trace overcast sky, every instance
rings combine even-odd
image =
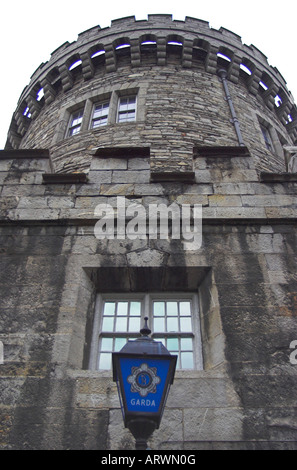
[[[171,14],[175,20],[183,20],[188,16],[208,21],[211,27],[218,29],[222,26],[241,36],[242,42],[248,45],[254,44],[268,59],[269,65],[276,66],[287,82],[287,86],[297,100],[296,17],[296,0],[280,1],[249,0],[245,2],[237,0],[223,0],[193,1],[185,0],[172,2],[159,0],[138,1],[134,0],[104,2],[99,0],[52,0],[48,3],[35,0],[11,0],[2,4],[0,23],[1,68],[0,81],[1,116],[0,127],[0,149],[4,148],[6,138],[12,115],[17,105],[18,99],[23,89],[30,82],[30,77],[40,64],[49,60],[51,52],[65,42],[75,41],[79,33],[97,25],[104,27],[110,26],[112,20],[127,16],[135,16],[136,20],[147,19],[148,14],[160,13]]]

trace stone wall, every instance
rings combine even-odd
[[[254,46],[243,45],[239,36],[225,29],[212,30],[206,22],[187,17],[184,21],[172,21],[171,15],[150,15],[146,21],[135,21],[134,17],[113,21],[110,28],[95,27],[80,34],[76,42],[63,44],[35,71],[20,98],[9,129],[6,149],[0,152],[0,268],[1,285],[0,344],[0,449],[134,449],[133,437],[123,425],[116,387],[110,370],[97,370],[92,360],[96,327],[96,300],[99,294],[142,292],[195,292],[200,304],[194,320],[201,335],[203,366],[188,370],[177,370],[160,428],[154,432],[149,445],[154,449],[296,449],[295,400],[296,366],[291,354],[296,335],[296,189],[297,177],[290,166],[284,149],[293,149],[296,142],[296,107],[281,75]],[[202,206],[202,243],[194,249],[182,239],[151,237],[97,238],[95,230],[99,215],[98,204],[108,204],[116,210],[119,197],[147,209],[153,204]],[[117,99],[127,93],[137,95],[136,121],[116,123]],[[94,102],[102,98],[110,100],[110,116],[107,125],[91,130],[89,126]],[[82,104],[84,112],[80,133],[65,138],[70,117]],[[224,67],[226,83],[217,71]],[[238,138],[237,122],[244,142]],[[125,224],[132,220],[127,214]]]
[[[116,389],[111,372],[89,370],[89,359],[96,293],[111,289],[126,292],[140,286],[171,290],[195,290],[199,296],[204,370],[177,370],[160,429],[153,434],[150,445],[153,449],[296,449],[295,404],[296,367],[290,361],[290,342],[296,339],[296,175],[287,173],[257,173],[248,150],[235,146],[225,147],[196,147],[193,156],[195,181],[153,181],[148,152],[104,155],[92,155],[88,176],[78,173],[62,175],[51,172],[48,152],[35,150],[0,151],[1,205],[1,294],[0,339],[4,346],[4,360],[0,367],[1,405],[1,449],[133,449],[135,442],[123,425]],[[185,250],[180,240],[147,239],[143,240],[99,240],[94,236],[95,206],[103,201],[115,206],[116,196],[125,196],[146,206],[152,202],[202,204],[203,226],[202,247],[194,252]]]

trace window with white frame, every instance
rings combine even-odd
[[[67,135],[68,136],[72,136],[80,132],[82,121],[84,111],[84,107],[73,113],[71,115],[68,128]]]
[[[130,96],[120,97],[119,100],[118,107],[117,122],[124,122],[135,121],[136,117],[136,95]]]
[[[129,339],[133,340],[139,336],[139,330],[143,326],[145,315],[149,318],[148,323],[152,338],[163,343],[171,353],[178,356],[177,369],[202,369],[202,361],[198,301],[197,294],[171,294],[157,294],[122,294],[98,295],[94,335],[91,356],[91,368],[99,370],[111,369],[111,358],[112,353],[120,350]]]
[[[108,121],[109,106],[109,102],[99,102],[101,103],[96,103],[94,106],[92,118],[91,123],[91,128],[95,128],[106,125]]]

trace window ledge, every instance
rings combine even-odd
[[[93,157],[110,158],[131,158],[150,157],[150,147],[104,147],[102,148],[97,148],[93,150]]]
[[[193,158],[206,157],[224,158],[237,157],[251,157],[247,147],[243,146],[198,146],[194,147],[193,154]]]
[[[192,182],[190,183],[195,182],[195,172],[152,172],[150,178],[151,182]]]
[[[292,182],[297,182],[297,173],[289,173],[287,172],[283,173],[279,173],[261,172],[260,175],[260,181],[266,183],[271,183]]]
[[[226,377],[226,371],[224,367],[220,368],[215,368],[207,370],[199,370],[195,369],[191,370],[176,370],[174,378],[178,380],[181,379],[194,379],[216,377]],[[112,370],[95,370],[87,369],[89,370],[75,369],[67,369],[67,376],[74,378],[94,378],[99,380],[102,379],[108,379],[112,380],[113,376]]]
[[[43,183],[48,184],[70,184],[87,183],[88,179],[87,180],[87,175],[84,173],[70,173],[66,174],[60,173],[45,173],[42,175],[43,179]]]
[[[49,151],[46,149],[17,149],[15,150],[0,150],[0,159],[48,159],[49,157]]]

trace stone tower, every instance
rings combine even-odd
[[[151,449],[297,449],[295,393],[297,368],[295,354],[297,302],[296,267],[297,108],[282,76],[256,47],[243,45],[239,36],[223,28],[215,31],[204,21],[188,17],[183,21],[173,21],[171,15],[149,15],[147,20],[137,21],[132,17],[116,20],[106,29],[97,26],[80,34],[76,42],[63,44],[35,71],[21,96],[11,122],[5,149],[0,151],[1,241],[0,387],[1,449],[134,449],[134,439],[123,426],[117,394],[110,367],[111,352],[137,336],[143,317],[148,314],[153,337],[163,342],[171,352],[178,355],[178,367],[160,429],[156,430],[150,442]],[[199,245],[173,235],[173,211],[167,238],[147,227],[150,207],[159,208],[202,208],[202,236]],[[113,211],[113,219],[124,209],[124,229],[132,222],[133,235],[113,224],[111,233],[102,231],[102,208]],[[144,233],[133,216],[143,211],[146,215]]]

